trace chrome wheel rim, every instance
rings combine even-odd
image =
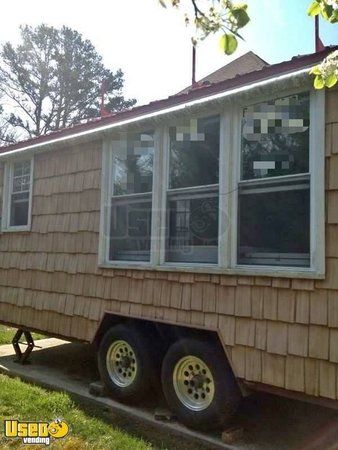
[[[136,376],[137,372],[137,362],[135,353],[131,346],[126,341],[122,340],[117,340],[111,344],[108,350],[106,358],[106,364],[109,375],[111,379],[117,386],[125,388],[132,384]]]
[[[215,383],[211,371],[205,362],[191,354],[180,359],[176,364],[173,373],[173,383],[176,394],[179,400],[189,409],[193,411],[202,411],[209,407],[213,400],[215,392]]]

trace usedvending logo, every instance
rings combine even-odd
[[[49,423],[47,422],[37,422],[29,421],[29,422],[14,420],[4,420],[4,427],[5,437],[12,439],[17,438],[21,439],[23,444],[37,444],[49,446],[52,439],[58,439],[66,437],[69,432],[69,427],[67,423],[59,418]]]

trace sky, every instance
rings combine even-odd
[[[3,2],[1,9],[0,44],[9,41],[17,44],[19,37],[19,25],[26,24],[34,26],[43,23],[58,27],[66,25],[82,33],[85,38],[90,39],[103,58],[105,65],[114,71],[120,67],[125,74],[125,84],[124,93],[127,98],[137,98],[138,105],[174,94],[190,84],[191,78],[191,48],[190,31],[185,27],[182,14],[176,10],[162,8],[157,0],[60,0],[47,2],[43,0],[17,0]],[[250,50],[254,52],[270,63],[274,63],[289,59],[295,55],[314,52],[314,20],[306,16],[306,10],[311,0],[247,0],[249,14],[252,21],[242,30],[245,42],[241,42],[235,55],[230,57],[224,55],[219,48],[217,36],[209,38],[197,48],[197,80]],[[320,35],[325,45],[338,44],[338,24],[333,25],[320,21]],[[191,1],[181,0],[182,3]]]

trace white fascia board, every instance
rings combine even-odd
[[[287,73],[273,78],[269,78],[223,92],[222,92],[198,99],[179,104],[171,107],[138,116],[118,122],[106,125],[70,135],[53,139],[47,141],[8,151],[9,152],[0,153],[0,159],[6,159],[12,156],[21,155],[21,153],[41,149],[44,147],[49,147],[55,144],[64,142],[64,141],[76,139],[87,135],[91,135],[102,132],[108,131],[115,128],[167,114],[183,110],[186,108],[213,101],[218,100],[257,88],[290,78],[296,77],[309,72],[309,67],[296,71]]]

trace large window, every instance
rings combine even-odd
[[[182,121],[177,125],[169,128],[169,175],[167,195],[166,259],[169,262],[207,263],[217,263],[218,247],[218,210],[219,152],[219,116],[214,116],[205,118]]]
[[[238,263],[243,264],[289,266],[310,266],[310,185],[309,162],[309,94],[296,95],[258,104],[248,107],[244,111],[242,125],[241,180],[239,184],[238,235]]]
[[[153,169],[154,139],[152,131],[142,133],[130,133],[122,135],[118,139],[113,141],[112,152],[112,184],[110,233],[109,260],[128,261],[150,261],[151,235],[152,201]]]
[[[103,182],[100,252],[100,262],[119,267],[148,267],[166,270],[186,270],[206,272],[263,275],[284,274],[299,277],[322,277],[325,272],[325,197],[324,174],[325,94],[311,90],[295,94],[282,91],[280,96],[270,97],[244,96],[222,105],[219,98],[215,109],[195,106],[182,114],[149,118],[147,128],[154,128],[154,132],[127,133],[112,141],[108,139],[104,142]]]
[[[6,164],[5,180],[6,190],[4,200],[2,230],[19,230],[28,229],[30,224],[31,197],[32,181],[32,159],[24,160]]]

